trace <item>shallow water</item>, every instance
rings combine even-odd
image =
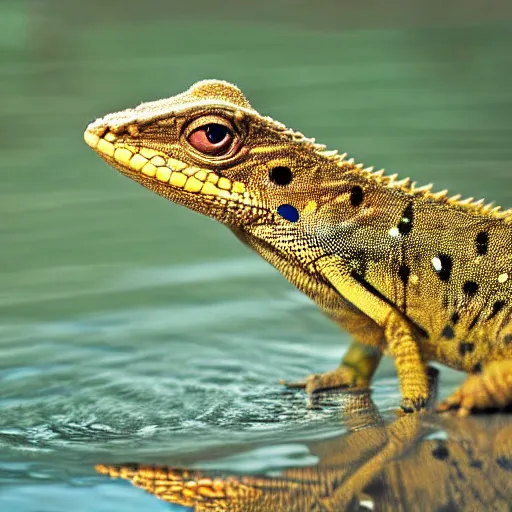
[[[176,94],[201,78],[222,78],[239,84],[257,109],[364,162],[461,194],[486,197],[510,207],[511,122],[512,20],[507,4],[483,11],[467,2],[449,12],[397,6],[394,17],[378,3],[366,12],[319,2],[243,8],[229,1],[218,7],[202,1],[194,3],[124,2],[8,1],[0,3],[0,35],[2,88],[0,154],[0,432],[0,502],[5,510],[35,511],[88,510],[169,510],[169,506],[119,480],[110,480],[94,471],[94,464],[141,462],[263,473],[288,466],[311,464],[311,453],[303,447],[313,438],[333,437],[346,431],[338,408],[344,397],[329,398],[320,408],[308,409],[301,393],[285,392],[276,382],[335,367],[349,339],[317,311],[316,307],[219,224],[160,199],[111,171],[82,141],[83,128],[93,118],[143,101]],[[399,395],[392,363],[384,362],[374,383],[373,400],[385,416],[397,406]],[[440,394],[446,395],[462,376],[443,369]]]

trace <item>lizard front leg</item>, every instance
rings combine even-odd
[[[423,361],[417,341],[411,327],[406,319],[375,290],[365,284],[362,280],[355,277],[352,271],[340,257],[330,255],[315,261],[315,269],[345,298],[382,328],[389,351],[394,358],[400,383],[402,398],[401,408],[406,412],[410,412],[424,408],[428,398],[428,383],[426,367]]]
[[[495,361],[488,364],[480,374],[476,374],[469,376],[455,392],[438,406],[437,410],[441,412],[453,409],[457,409],[459,415],[465,416],[474,410],[499,409],[512,408],[512,360],[506,360],[502,361]]]
[[[311,375],[304,380],[296,382],[288,382],[284,381],[280,382],[289,388],[304,388],[308,394],[324,390],[340,388],[365,388],[369,387],[370,382],[382,356],[381,351],[377,348],[363,344],[354,339],[343,358],[339,367],[334,370],[321,374],[315,374]]]
[[[401,406],[404,412],[412,412],[425,407],[428,397],[428,385],[427,370],[418,348],[417,342],[409,326],[397,312],[392,311],[387,321],[385,329],[385,336],[387,341],[390,354],[394,357],[395,365],[398,375],[402,397],[402,401]]]

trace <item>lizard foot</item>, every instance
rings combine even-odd
[[[313,374],[309,376],[304,380],[296,382],[279,381],[281,384],[291,389],[305,389],[306,393],[311,394],[326,390],[340,388],[368,388],[369,384],[368,379],[360,375],[356,369],[345,365],[342,365],[334,370],[321,374]]]
[[[449,397],[439,404],[437,411],[442,412],[454,409],[458,410],[458,415],[465,416],[469,414],[473,411],[491,409],[503,409],[512,407],[512,360],[492,362],[487,366],[481,374],[472,375],[468,377],[456,391]]]

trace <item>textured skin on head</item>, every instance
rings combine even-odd
[[[223,100],[234,105],[248,109],[252,108],[249,102],[239,88],[229,82],[217,80],[203,80],[193,85],[188,92],[191,98],[201,100]]]
[[[306,386],[309,391],[336,386],[362,385],[369,382],[383,351],[394,356],[403,396],[402,408],[407,411],[422,408],[427,398],[426,361],[435,360],[470,373],[485,371],[486,364],[512,359],[512,214],[490,204],[431,191],[431,186],[419,187],[407,178],[401,180],[354,162],[255,111],[238,88],[224,81],[200,81],[182,94],[105,116],[91,124],[84,135],[87,142],[114,168],[165,198],[216,219],[228,226],[238,237],[278,269],[288,280],[313,299],[330,317],[353,336],[355,343],[341,369],[310,381]],[[361,343],[374,347],[374,353],[357,348]]]

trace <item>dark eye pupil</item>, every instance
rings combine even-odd
[[[222,125],[218,124],[210,124],[206,126],[206,136],[211,144],[216,144],[222,141],[226,136],[228,129]]]
[[[278,166],[271,169],[269,174],[270,180],[274,183],[278,185],[283,186],[288,185],[292,180],[292,173],[289,167],[282,166]]]

